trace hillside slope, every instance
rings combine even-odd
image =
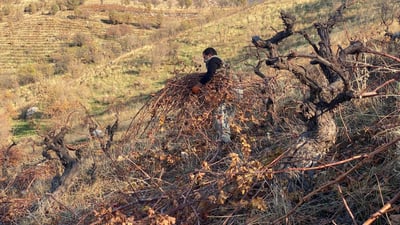
[[[1,37],[1,43],[0,48],[2,49],[0,65],[2,69],[2,73],[7,73],[11,74],[17,72],[21,65],[41,63],[49,61],[51,53],[58,52],[63,48],[68,47],[68,41],[71,37],[72,34],[81,33],[89,34],[94,37],[103,35],[105,33],[106,25],[99,23],[91,23],[87,21],[72,20],[62,16],[57,17],[46,15],[33,15],[25,14],[22,20],[11,22],[1,22],[3,34]]]
[[[305,128],[297,107],[307,96],[307,89],[290,73],[267,67],[263,61],[261,69],[268,79],[254,75],[254,66],[268,54],[250,44],[253,35],[269,38],[283,29],[279,11],[285,10],[297,16],[298,28],[310,32],[310,40],[317,41],[313,23],[327,18],[343,1],[267,1],[241,8],[175,9],[154,9],[153,13],[165,11],[164,21],[159,29],[142,28],[133,23],[128,25],[135,44],[124,50],[122,43],[126,35],[115,38],[105,37],[110,30],[124,25],[108,23],[108,10],[127,10],[130,14],[139,9],[143,18],[149,13],[140,7],[128,8],[117,3],[100,5],[92,0],[87,2],[79,9],[90,12],[90,19],[67,19],[73,12],[61,12],[55,15],[24,15],[22,19],[14,23],[1,22],[1,27],[11,40],[1,36],[0,47],[3,55],[1,75],[20,76],[27,65],[45,63],[52,54],[63,53],[62,58],[72,57],[73,69],[55,76],[32,70],[43,77],[24,85],[1,90],[3,127],[12,126],[7,136],[0,132],[4,139],[0,154],[2,165],[0,184],[0,223],[9,224],[291,224],[361,224],[387,202],[398,203],[399,163],[399,146],[397,142],[400,134],[399,102],[398,65],[394,65],[382,75],[380,71],[360,69],[362,76],[354,80],[352,87],[361,93],[372,89],[389,80],[380,96],[346,102],[335,110],[335,119],[338,129],[337,141],[317,167],[276,169],[272,165],[282,159],[281,155],[300,140]],[[380,21],[379,6],[375,1],[358,1],[346,10],[343,20],[332,31],[332,48],[336,50],[347,46],[352,40],[360,40],[380,51],[387,50]],[[244,98],[236,103],[236,84],[221,76],[214,84],[222,94],[213,99],[205,94],[197,96],[190,94],[189,87],[204,69],[201,53],[203,49],[210,46],[215,47],[222,58],[231,65],[230,73],[238,77],[244,91]],[[212,120],[216,104],[222,98],[237,108],[232,130],[232,144],[222,145],[215,141]],[[280,55],[290,58],[289,51],[309,53],[313,50],[301,35],[292,35],[282,46]],[[89,63],[83,62],[76,55],[93,46],[100,51],[116,51],[101,60]],[[396,224],[399,209],[394,205],[387,215],[377,218],[377,224]],[[82,33],[93,41],[94,45],[71,46],[74,34]],[[383,58],[365,56],[359,65],[380,65],[394,62]],[[26,116],[27,108],[38,105],[39,112],[32,117]],[[274,109],[268,108],[268,98],[274,97]],[[300,66],[310,66],[307,60],[298,60]],[[399,44],[390,42],[395,48]]]

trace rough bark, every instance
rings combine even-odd
[[[10,152],[13,147],[16,146],[16,143],[13,141],[11,145],[8,146],[6,150],[5,150],[3,154],[4,154],[4,159],[2,161],[2,172],[1,176],[3,177],[7,177],[8,176],[8,172],[7,169],[9,165]]]
[[[46,158],[50,160],[51,156],[48,151],[54,151],[59,159],[64,168],[64,170],[61,176],[58,175],[54,177],[52,183],[52,187],[50,188],[50,192],[55,192],[61,185],[68,190],[68,187],[72,185],[72,178],[76,175],[79,170],[78,169],[79,164],[77,159],[71,156],[64,142],[65,135],[67,134],[68,130],[65,126],[56,134],[55,132],[50,132],[44,139],[43,143],[45,147],[42,153],[42,155]]]
[[[341,20],[343,11],[348,5],[345,1],[326,22],[321,22],[313,24],[320,38],[318,44],[313,43],[306,32],[302,31],[294,31],[296,18],[285,12],[281,12],[281,16],[285,29],[279,32],[269,39],[264,40],[256,36],[252,40],[253,44],[258,47],[265,48],[268,53],[268,57],[265,61],[266,65],[281,70],[290,71],[301,83],[309,88],[310,92],[309,98],[302,103],[301,108],[301,113],[306,122],[307,127],[307,131],[302,134],[298,140],[296,145],[286,151],[287,158],[283,164],[286,167],[309,167],[316,163],[319,159],[323,157],[336,140],[337,131],[332,111],[336,106],[345,101],[348,101],[354,97],[353,92],[349,90],[348,83],[349,75],[345,61],[347,54],[354,54],[360,51],[359,43],[353,43],[347,48],[342,50],[337,58],[334,54],[331,47],[330,33],[337,22]],[[313,49],[315,53],[304,55],[292,52],[286,56],[279,56],[278,51],[279,43],[293,34],[300,34],[306,39]],[[323,77],[328,85],[322,85],[317,81],[312,79],[307,68],[293,63],[294,59],[300,57],[310,59],[310,66],[319,66],[322,72],[319,77]]]

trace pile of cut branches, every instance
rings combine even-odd
[[[208,146],[214,146],[216,134],[213,127],[216,117],[215,110],[222,104],[236,108],[235,118],[231,118],[232,123],[245,122],[258,117],[253,114],[258,113],[262,113],[266,107],[264,99],[267,99],[266,94],[266,84],[260,79],[254,79],[238,74],[231,74],[228,68],[224,68],[217,71],[212,80],[202,88],[200,94],[193,94],[190,89],[201,79],[202,73],[195,73],[183,75],[178,75],[167,82],[164,88],[152,96],[137,113],[132,120],[124,138],[134,140],[144,138],[150,138],[150,145],[154,144],[154,141],[162,139],[164,134],[168,136],[169,141],[176,142],[183,138],[188,138],[194,141],[201,140]]]

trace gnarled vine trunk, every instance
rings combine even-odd
[[[252,37],[252,41],[255,46],[266,49],[268,53],[268,57],[265,61],[268,66],[280,70],[285,70],[291,72],[303,85],[307,86],[310,93],[308,99],[305,100],[301,106],[301,114],[306,122],[307,130],[299,138],[295,146],[293,146],[286,152],[287,160],[283,164],[287,167],[309,167],[316,163],[316,161],[323,157],[336,140],[337,130],[332,110],[338,105],[344,101],[348,101],[354,97],[354,93],[349,88],[348,81],[350,74],[348,67],[345,62],[346,56],[358,52],[352,48],[353,42],[350,47],[340,51],[340,57],[335,56],[331,48],[330,34],[335,24],[341,19],[343,11],[350,3],[344,2],[326,22],[313,24],[320,38],[319,44],[314,44],[305,31],[294,31],[296,17],[285,12],[281,12],[281,18],[285,26],[284,30],[277,33],[269,39],[264,40],[257,36]],[[278,52],[279,43],[283,41],[294,34],[302,35],[312,47],[315,53],[311,54],[301,54],[292,52],[285,56],[281,56]],[[296,65],[293,61],[297,58],[309,58],[311,66],[319,66],[321,72],[317,80],[310,77],[311,71],[304,66]],[[259,66],[255,70],[256,74],[260,75]],[[319,82],[319,78],[323,78],[325,82]]]

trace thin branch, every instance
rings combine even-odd
[[[379,147],[374,150],[373,152],[357,155],[347,159],[327,164],[319,166],[314,167],[300,168],[288,168],[283,170],[273,171],[274,174],[283,173],[287,173],[295,171],[305,171],[318,170],[326,168],[335,166],[349,162],[359,159],[368,159],[372,158],[377,154],[382,152],[386,150],[391,146],[395,144],[400,141],[400,137],[399,137],[395,139],[386,144]]]
[[[371,158],[377,154],[382,152],[386,150],[391,146],[400,141],[400,137],[398,137],[398,138],[384,145],[377,148],[372,152],[368,154],[370,156],[366,158],[359,162],[353,167],[333,180],[324,184],[302,198],[296,206],[291,209],[287,214],[278,218],[271,223],[274,224],[280,224],[280,221],[295,213],[298,208],[303,204],[309,200],[315,195],[326,189],[331,186],[338,183],[346,178],[349,174],[357,169],[363,165]],[[400,193],[399,193],[394,197],[400,198]],[[371,223],[365,223],[362,225],[368,225]],[[391,203],[393,199],[392,200],[387,204]],[[387,211],[390,207],[385,210]],[[372,223],[377,217],[371,222]],[[296,168],[291,168],[294,169],[298,169]],[[306,168],[301,168],[304,169]]]
[[[354,225],[357,225],[357,223],[353,214],[347,203],[346,199],[344,198],[342,190],[340,185],[338,185],[340,184],[336,185],[340,195],[345,206],[345,207],[349,214],[352,219]]]
[[[342,114],[342,110],[341,108],[343,107],[339,107],[339,115],[345,131],[346,136],[348,140],[348,141],[352,142],[352,141],[349,135],[349,131],[347,127],[346,123],[343,118]]]
[[[348,83],[347,78],[346,80],[344,76],[343,78],[344,71],[336,65],[333,63],[324,58],[319,55],[311,54],[296,54],[296,57],[303,58],[308,58],[312,59],[312,64],[318,63],[330,68],[332,70],[337,73],[345,84],[347,84]]]
[[[318,188],[302,198],[300,201],[290,212],[283,216],[277,219],[272,223],[275,224],[279,224],[279,221],[286,218],[295,212],[299,207],[310,199],[311,199],[311,197],[320,192],[324,190],[330,186],[339,182],[345,179],[347,176],[349,174],[358,168],[364,163],[360,162],[358,164],[338,177],[334,180],[327,183]]]
[[[79,216],[70,208],[54,197],[54,195],[50,193],[46,193],[47,197],[48,196],[60,205],[67,210],[72,214],[73,214],[76,219]]]
[[[369,225],[371,224],[377,219],[384,214],[393,207],[393,205],[396,201],[400,199],[400,189],[395,196],[387,203],[380,209],[369,217],[363,224],[364,225]]]
[[[394,56],[386,53],[376,51],[366,47],[364,47],[364,52],[369,53],[370,53],[386,57],[396,61],[396,62],[400,62],[400,58]]]
[[[380,94],[377,91],[387,85],[391,83],[396,81],[395,79],[391,79],[380,85],[373,90],[369,92],[364,92],[359,95],[359,98],[363,98],[376,96]]]

